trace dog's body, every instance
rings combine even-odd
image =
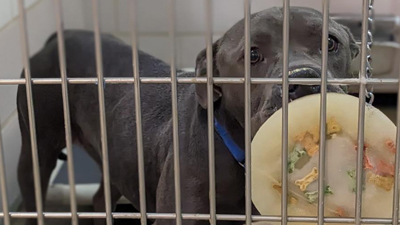
[[[141,84],[144,162],[146,181],[146,204],[148,212],[174,212],[175,208],[172,126],[171,84]],[[206,85],[178,84],[179,137],[182,201],[182,209],[184,213],[209,213],[209,180],[208,159]],[[134,89],[133,84],[106,84],[105,89],[105,100],[112,201],[114,205],[122,194],[139,210],[139,190]],[[65,137],[61,89],[60,85],[33,85],[33,98],[36,120],[37,138],[43,194],[44,197],[50,176],[60,152],[65,146]],[[314,77],[319,75],[321,54],[317,52],[321,42],[322,17],[317,11],[303,8],[293,8],[291,12],[291,66],[294,76]],[[73,142],[80,144],[101,167],[101,143],[98,96],[98,87],[94,84],[69,84],[69,97]],[[278,7],[252,15],[251,24],[252,45],[257,47],[257,51],[252,51],[252,62],[256,61],[255,55],[262,53],[263,59],[252,64],[252,77],[280,77],[282,62],[281,54],[282,12]],[[228,214],[243,214],[245,202],[244,170],[234,158],[219,135],[215,132],[216,199],[217,205],[217,213]],[[229,133],[238,146],[244,149],[244,110],[243,85],[227,85],[214,86],[215,117]],[[227,77],[243,77],[243,39],[244,26],[242,21],[237,24],[213,45],[214,61],[214,76]],[[93,33],[84,31],[65,31],[65,40],[68,77],[96,77],[95,51]],[[30,139],[25,86],[19,86],[17,104],[23,145],[18,170],[20,186],[26,210],[35,211],[34,187],[33,182]],[[131,48],[112,36],[102,35],[104,77],[133,77]],[[256,132],[260,125],[275,111],[280,107],[280,87],[276,85],[252,85],[252,135]],[[329,68],[329,76],[347,77],[350,62],[358,50],[351,35],[346,29],[332,21],[330,33],[338,35],[341,49],[334,56],[330,55]],[[31,73],[33,78],[60,78],[59,62],[56,39],[54,35],[46,44],[44,48],[31,59]],[[141,77],[170,77],[170,67],[163,62],[139,51],[139,69]],[[206,64],[205,50],[198,55],[195,74],[178,72],[179,76],[205,76]],[[319,91],[312,88],[295,87],[289,96],[293,99]],[[101,186],[94,199],[95,210],[104,211],[103,187]],[[208,224],[208,221],[185,220],[183,224]],[[174,224],[174,220],[156,220],[156,224]],[[241,222],[219,221],[219,224],[240,224]],[[340,88],[330,87],[331,91],[341,92]]]

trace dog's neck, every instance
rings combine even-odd
[[[215,130],[220,137],[223,141],[226,147],[227,147],[231,154],[241,166],[244,166],[245,162],[245,153],[243,149],[244,148],[239,147],[224,126],[219,123],[217,119],[214,119],[214,126]]]
[[[231,154],[235,159],[240,164],[244,163],[244,157],[245,143],[244,135],[245,133],[244,129],[241,125],[231,113],[227,110],[220,106],[220,102],[216,102],[214,106],[214,122],[215,140],[221,138],[224,143],[225,147],[229,150]],[[206,129],[207,127],[207,109],[202,108],[196,101],[189,99],[189,104],[196,104],[196,112],[198,120]]]
[[[217,133],[221,138],[224,142],[225,145],[239,164],[244,165],[245,158],[244,155],[245,154],[244,149],[245,149],[244,142],[244,133],[245,135],[244,129],[240,124],[230,113],[225,110],[221,109],[217,109],[215,112],[214,127]]]

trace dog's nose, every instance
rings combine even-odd
[[[307,95],[315,94],[320,92],[320,86],[318,85],[314,86],[306,85],[289,85],[289,97],[292,101],[293,100],[300,98]],[[320,73],[314,69],[312,68],[300,68],[292,70],[289,73],[289,77],[292,78],[318,78],[320,77]]]

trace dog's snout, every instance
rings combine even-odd
[[[289,88],[289,97],[292,101],[293,100],[300,98],[307,95],[318,93],[320,92],[320,86],[300,85],[290,85]],[[289,78],[318,78],[320,77],[320,73],[315,69],[306,67],[307,68],[300,68],[294,69],[289,71]]]

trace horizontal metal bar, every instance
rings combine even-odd
[[[217,220],[226,221],[245,221],[245,215],[227,214],[217,214],[216,216]],[[81,219],[103,219],[106,217],[106,213],[96,212],[78,212],[78,217]],[[69,212],[44,212],[44,217],[51,219],[70,219],[73,215]],[[115,219],[140,219],[140,213],[135,213],[113,212],[111,216]],[[210,220],[210,214],[196,214],[182,213],[182,219],[189,220]],[[146,214],[149,219],[175,219],[177,214],[173,213],[148,213]],[[383,224],[391,224],[393,219],[385,218],[361,218],[362,223],[370,224],[374,223]],[[282,217],[278,216],[269,216],[253,215],[251,220],[256,221],[280,222]],[[325,217],[324,220],[325,223],[354,223],[356,218],[339,218]],[[36,218],[38,213],[34,212],[12,212],[8,214],[13,218]],[[319,219],[316,217],[294,217],[288,216],[288,222],[305,222],[316,223]],[[4,217],[4,213],[0,213],[0,218]]]
[[[330,78],[326,83],[333,85],[359,85],[362,81],[366,84],[377,85],[398,84],[400,80],[393,78],[373,78],[360,80],[359,78]],[[320,85],[322,79],[318,78],[289,78],[289,84],[308,85]],[[244,83],[244,78],[226,77],[222,78],[218,77],[213,78],[213,82],[217,84],[240,84]],[[171,84],[171,77],[142,77],[140,79],[141,83],[146,83]],[[130,77],[114,77],[110,78],[104,78],[104,82],[108,84],[130,84],[134,83],[134,78]],[[179,77],[177,79],[178,83],[185,84],[207,83],[207,77]],[[36,85],[61,84],[61,78],[32,78],[32,83]],[[251,84],[282,84],[282,78],[251,78]],[[97,84],[98,82],[97,78],[68,78],[68,84]],[[25,84],[25,79],[0,79],[0,85],[14,85]]]

